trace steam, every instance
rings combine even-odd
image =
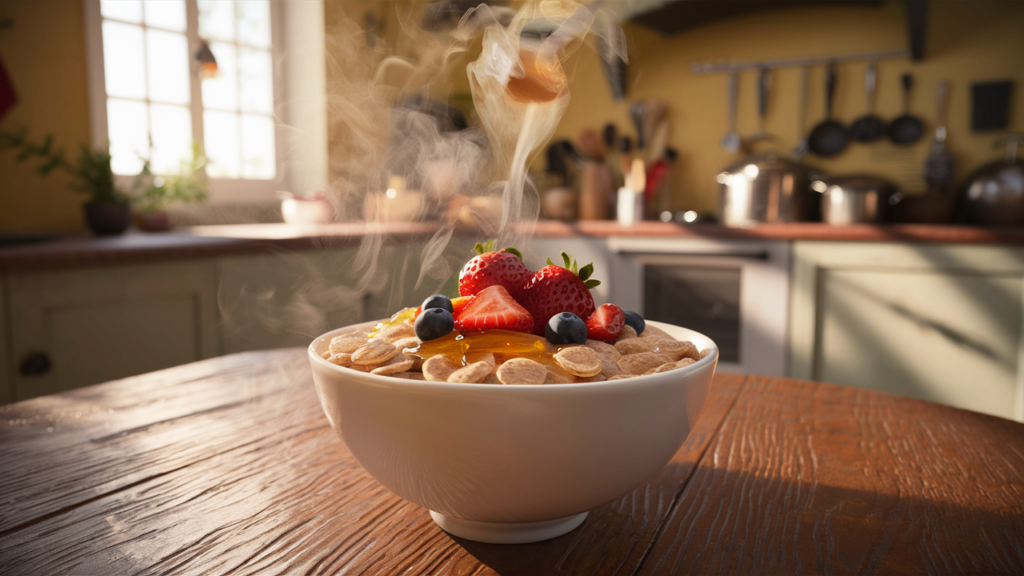
[[[399,14],[400,35],[389,44],[347,19],[340,23],[329,41],[328,64],[334,82],[328,86],[332,179],[330,190],[337,209],[349,220],[365,220],[366,234],[354,266],[363,273],[357,291],[397,281],[384,273],[380,255],[387,246],[387,232],[395,222],[436,222],[440,223],[417,257],[407,261],[402,273],[417,277],[413,286],[439,289],[454,271],[447,258],[449,242],[458,231],[497,238],[500,246],[517,245],[530,236],[539,213],[539,195],[527,172],[528,163],[554,132],[570,98],[561,64],[580,44],[597,19],[604,18],[590,7],[569,1],[526,2],[518,11],[482,4],[460,15],[451,11],[457,2],[421,4]],[[510,82],[525,79],[540,70],[542,83],[557,84],[557,94],[550,100],[535,101],[510,92]],[[460,110],[449,104],[452,84],[467,84],[472,98],[472,110]],[[479,47],[480,55],[470,63],[467,56]],[[524,55],[538,54],[537,62],[525,61]],[[395,294],[397,308],[403,304],[400,292]]]

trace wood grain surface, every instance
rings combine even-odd
[[[669,465],[642,488],[593,512],[578,530],[543,543],[509,546],[483,544],[452,537],[436,527],[425,510],[391,494],[361,470],[331,430],[317,401],[304,350],[293,349],[228,356],[0,408],[0,458],[8,472],[0,476],[0,574],[254,573],[453,574],[876,573],[1019,573],[1024,571],[1024,426],[1009,421],[878,393],[812,383],[741,376],[717,376],[699,424]]]

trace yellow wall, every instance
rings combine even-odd
[[[555,136],[577,140],[582,128],[600,129],[609,120],[633,134],[628,108],[632,100],[655,98],[669,102],[672,125],[671,145],[680,151],[680,161],[670,177],[671,208],[714,212],[717,191],[715,177],[720,168],[741,157],[721,150],[718,143],[727,128],[726,75],[695,75],[688,72],[691,62],[742,61],[851,53],[906,47],[907,41],[903,3],[888,2],[880,6],[821,6],[764,12],[713,23],[666,38],[635,25],[625,28],[630,51],[629,89],[625,103],[613,103],[599,59],[591,50],[580,50],[575,75],[571,83],[572,100]],[[805,161],[834,175],[866,171],[886,176],[912,189],[924,187],[919,175],[934,130],[936,81],[949,80],[949,150],[958,157],[958,182],[976,167],[1002,155],[990,147],[996,134],[970,132],[970,84],[977,81],[1011,79],[1016,83],[1011,110],[1011,130],[1024,130],[1024,2],[1003,2],[948,0],[931,2],[926,58],[917,64],[905,59],[879,61],[877,112],[888,120],[903,112],[899,78],[906,71],[914,75],[916,83],[910,110],[926,119],[927,136],[909,149],[887,143],[852,144],[842,155],[828,160],[808,156]],[[779,137],[776,147],[787,152],[797,143],[800,69],[780,69],[774,74],[766,131]],[[863,85],[864,63],[839,64],[835,116],[847,125],[865,112]],[[737,125],[744,137],[758,131],[755,91],[757,72],[741,73]],[[811,69],[807,116],[808,128],[824,115],[824,68]]]
[[[84,39],[83,7],[81,0],[40,1],[36,0],[4,0],[0,5],[0,20],[10,20],[14,26],[0,31],[0,56],[15,87],[19,101],[0,122],[0,131],[22,125],[28,127],[30,136],[39,141],[46,133],[54,133],[56,145],[65,148],[70,158],[77,157],[79,146],[89,142],[88,104]],[[71,181],[65,172],[56,172],[43,179],[34,172],[35,163],[17,163],[11,150],[0,150],[0,231],[25,230],[75,230],[85,228],[81,206],[86,197],[69,189]]]

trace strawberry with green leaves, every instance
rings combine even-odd
[[[522,289],[521,294],[517,299],[532,316],[534,321],[533,332],[543,337],[545,328],[550,318],[562,312],[570,312],[582,319],[589,318],[596,308],[590,290],[601,282],[590,278],[594,270],[593,265],[588,264],[578,269],[576,262],[567,254],[562,252],[564,266],[555,265],[549,257],[548,265],[535,272]]]
[[[516,248],[506,248],[500,251],[493,251],[494,240],[489,240],[485,244],[477,243],[474,248],[478,255],[473,258],[464,266],[459,276],[459,292],[461,296],[474,296],[486,288],[496,285],[502,286],[517,300],[523,286],[529,280],[531,272],[523,262],[522,255]]]

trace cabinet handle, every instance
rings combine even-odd
[[[49,372],[52,367],[52,363],[47,353],[35,351],[27,354],[22,360],[19,367],[19,373],[23,376],[40,376]]]

